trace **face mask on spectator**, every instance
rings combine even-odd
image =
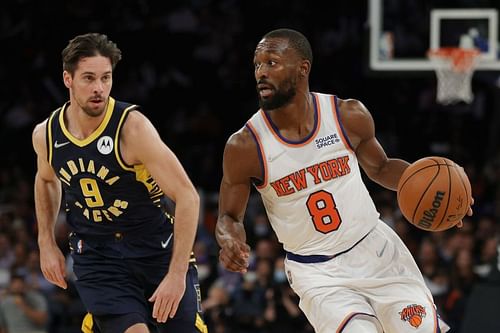
[[[284,270],[276,270],[274,273],[274,281],[277,283],[284,283],[286,280],[286,275]]]
[[[254,229],[255,235],[260,237],[265,236],[269,234],[269,228],[267,225],[263,224],[259,224],[254,227]]]
[[[198,279],[201,281],[205,280],[211,273],[211,271],[209,265],[201,264],[196,265],[198,266]]]

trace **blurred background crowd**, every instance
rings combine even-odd
[[[375,120],[377,136],[389,155],[412,161],[428,155],[443,155],[463,165],[470,178],[475,199],[474,216],[465,219],[464,228],[438,233],[422,232],[406,222],[398,210],[395,194],[369,181],[367,185],[385,222],[394,228],[412,252],[436,301],[440,315],[453,327],[452,332],[465,332],[478,288],[485,286],[500,288],[497,253],[500,225],[500,89],[496,84],[498,74],[488,73],[473,78],[474,103],[443,107],[435,102],[436,81],[434,75],[380,75],[369,70],[367,64],[367,0],[331,3],[332,10],[300,0],[250,2],[233,0],[148,1],[144,0],[84,1],[76,0],[52,1],[50,7],[43,2],[27,0],[7,0],[0,4],[0,160],[0,333],[39,332],[62,333],[78,332],[85,311],[72,284],[71,259],[67,259],[69,290],[63,291],[45,281],[40,270],[33,196],[33,181],[36,170],[35,155],[31,147],[31,134],[34,126],[67,100],[67,91],[63,84],[60,52],[75,35],[88,32],[106,33],[123,51],[123,59],[115,69],[112,95],[117,99],[139,104],[158,129],[163,139],[177,155],[200,192],[202,204],[198,235],[194,248],[201,282],[203,308],[210,333],[314,332],[299,309],[297,297],[288,286],[283,266],[283,252],[272,231],[258,196],[253,191],[245,220],[248,240],[253,250],[249,273],[243,276],[223,270],[217,262],[218,248],[214,238],[223,147],[230,134],[239,129],[257,109],[252,59],[255,45],[266,32],[279,27],[290,27],[303,32],[312,44],[314,54],[310,90],[361,100],[371,112]],[[63,252],[68,254],[66,217],[61,213],[56,228],[57,239]],[[404,2],[386,1],[395,10],[410,11],[419,0],[409,0]],[[475,1],[441,1],[432,5],[444,7],[472,7]],[[482,303],[486,312],[493,294],[486,290]]]

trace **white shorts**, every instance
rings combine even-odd
[[[285,265],[290,285],[300,298],[300,306],[317,333],[334,332],[342,332],[349,322],[359,315],[370,316],[378,322],[385,333],[426,333],[445,332],[450,329],[445,323],[438,319],[432,297],[414,260],[406,246],[393,230],[382,221],[358,244],[350,250],[330,260],[319,263],[300,263],[286,258]]]

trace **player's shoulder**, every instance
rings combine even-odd
[[[41,122],[37,123],[34,128],[32,132],[32,143],[35,150],[38,153],[44,150],[46,140],[46,136],[47,128],[48,118]]]
[[[42,139],[42,137],[44,141],[47,129],[48,118],[40,122],[35,125],[33,130],[32,132],[32,136],[34,140]]]
[[[253,136],[249,129],[245,126],[244,126],[229,136],[224,151],[224,155],[239,158],[244,158],[248,159],[257,154],[257,145]]]
[[[245,179],[254,178],[261,179],[262,177],[261,168],[259,160],[258,146],[252,134],[248,128],[244,126],[230,136],[227,141],[224,150],[223,164],[224,166],[224,177],[227,179]]]
[[[372,122],[372,117],[369,111],[365,105],[359,100],[355,99],[343,99],[337,98],[337,103],[341,119],[344,124],[356,123],[361,122]]]
[[[139,123],[147,121],[149,121],[149,120],[145,114],[140,111],[142,110],[135,108],[134,109],[130,109],[127,115],[127,119],[126,121],[130,123]]]
[[[51,112],[49,116],[40,122],[35,125],[32,134],[33,132],[33,137],[37,136],[41,136],[45,137],[45,136],[49,122],[50,118],[51,119],[57,118],[57,114],[62,108],[63,107],[58,107],[58,108],[52,111]]]
[[[357,115],[369,114],[369,112],[365,105],[359,100],[350,98],[346,99],[343,99],[337,98],[338,108],[339,106],[339,111],[343,113],[348,113],[352,114]]]
[[[128,112],[126,119],[124,122],[122,132],[128,135],[139,135],[144,134],[144,131],[150,130],[153,126],[151,122],[146,115],[137,109],[133,109]]]
[[[351,143],[355,146],[359,138],[366,138],[372,136],[374,131],[374,121],[369,111],[362,102],[356,99],[337,99],[340,121]]]
[[[235,149],[244,149],[250,147],[255,147],[255,141],[252,134],[249,129],[245,126],[230,135],[226,143],[226,147],[229,147]]]

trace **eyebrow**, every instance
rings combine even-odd
[[[97,75],[97,74],[93,72],[88,71],[86,72],[81,73],[81,75]],[[103,75],[111,74],[113,72],[111,71],[106,71],[108,72],[104,72]]]

